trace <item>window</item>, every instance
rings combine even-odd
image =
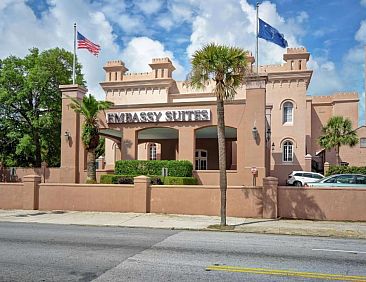
[[[366,138],[360,138],[360,147],[362,148],[366,148]]]
[[[283,105],[283,123],[292,123],[293,121],[293,104],[290,102],[285,102]]]
[[[325,178],[321,175],[317,174],[312,174],[312,178],[319,179]]]
[[[283,161],[286,162],[292,162],[293,160],[293,143],[290,141],[285,141],[283,144]]]
[[[200,150],[196,150],[195,155],[195,169],[198,170],[207,170],[207,152],[208,151],[199,149]]]
[[[156,144],[150,144],[149,147],[149,159],[152,160],[156,160],[157,158],[157,151]]]

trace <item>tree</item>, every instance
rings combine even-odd
[[[195,52],[191,61],[192,65],[192,70],[188,79],[189,84],[196,88],[203,88],[211,82],[215,83],[213,91],[216,97],[217,107],[217,128],[219,156],[220,183],[221,199],[221,209],[220,213],[221,219],[221,226],[226,226],[226,196],[227,186],[226,163],[225,132],[224,109],[224,102],[234,98],[236,94],[236,90],[244,83],[247,71],[247,52],[240,48],[217,45],[213,43],[205,46],[202,49]]]
[[[62,49],[57,48],[40,52],[37,48],[33,48],[28,55],[23,58],[10,56],[0,61],[0,160],[7,166],[27,166],[40,167],[42,161],[46,161],[50,166],[60,166],[60,140],[61,118],[61,93],[58,88],[60,84],[71,84],[73,54]],[[79,84],[84,84],[81,72],[81,64],[76,64],[76,71],[77,75],[76,79]]]
[[[91,95],[85,95],[82,100],[78,100],[74,98],[71,98],[72,102],[70,105],[72,109],[76,112],[81,114],[84,118],[83,126],[82,131],[82,141],[87,152],[87,182],[96,182],[96,150],[99,144],[100,137],[99,136],[98,115],[100,111],[107,109],[114,104],[109,101],[98,101]]]
[[[326,125],[322,129],[323,135],[319,139],[319,144],[325,149],[329,150],[335,147],[336,151],[336,160],[338,166],[339,164],[339,150],[341,145],[348,145],[352,147],[358,143],[358,139],[357,134],[352,128],[352,122],[347,118],[340,116],[335,116],[330,118]]]

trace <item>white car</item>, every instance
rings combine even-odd
[[[311,183],[319,180],[325,177],[321,174],[313,172],[299,171],[293,171],[292,173],[288,175],[287,184],[289,185],[300,186],[304,186],[305,183]]]

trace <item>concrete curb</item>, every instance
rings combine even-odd
[[[213,231],[243,233],[253,233],[283,235],[311,236],[358,239],[366,239],[366,222],[340,222],[278,219],[271,220],[261,219],[235,218],[228,218],[228,222],[229,230],[222,230],[218,224],[220,221],[219,217],[213,216],[158,214],[154,214],[92,212],[62,211],[0,210],[0,222],[26,223],[57,224],[87,226],[112,227],[141,228],[167,229],[174,230],[201,231]]]

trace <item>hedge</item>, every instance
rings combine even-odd
[[[151,184],[154,185],[197,185],[198,182],[196,178],[192,177],[168,177],[156,176],[152,175],[154,176],[148,176],[151,180]],[[120,175],[108,174],[106,175],[102,175],[100,181],[101,184],[133,184],[134,182],[134,177],[136,177],[137,176],[127,175]]]
[[[101,184],[134,184],[134,177],[138,176],[136,175],[122,175],[108,174],[106,175],[102,175],[100,181]],[[156,185],[162,185],[163,183],[163,177],[159,176],[149,176],[151,180],[151,184]]]
[[[168,169],[168,176],[179,177],[192,177],[193,166],[191,162],[184,160],[153,160],[149,161],[139,160],[121,160],[116,162],[115,167],[115,174],[122,175],[161,175],[163,167]]]
[[[362,174],[366,175],[366,167],[347,166],[339,166],[331,165],[326,175],[327,176],[328,176],[336,174],[344,174],[351,173],[358,174]]]
[[[166,176],[168,177],[164,177],[164,185],[197,185],[198,183],[197,179],[193,177],[174,177]]]

